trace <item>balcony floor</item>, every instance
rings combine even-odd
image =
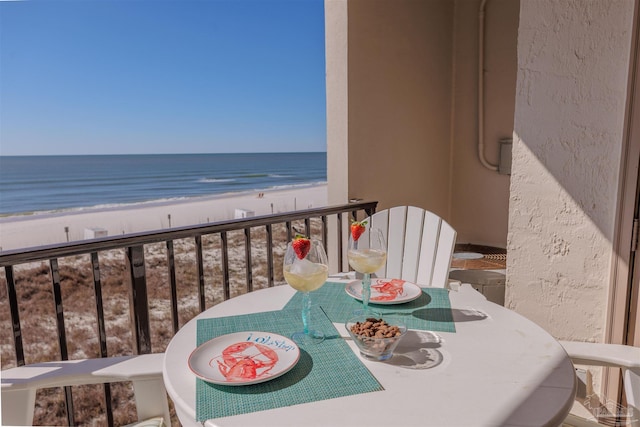
[[[469,244],[456,244],[454,250],[454,254],[451,265],[451,269],[478,270],[505,270],[507,256],[506,249]]]

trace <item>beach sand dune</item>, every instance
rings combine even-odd
[[[243,213],[256,216],[326,206],[327,202],[327,188],[325,184],[292,189],[202,197],[171,201],[154,202],[109,208],[90,209],[32,215],[19,215],[0,218],[0,251],[81,240],[103,234],[110,236],[202,224],[236,218]]]

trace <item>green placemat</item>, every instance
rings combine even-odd
[[[247,386],[227,386],[210,384],[196,377],[196,416],[198,421],[258,411],[350,395],[383,390],[381,385],[362,363],[354,352],[340,335],[320,307],[312,307],[311,318],[311,327],[323,331],[326,337],[322,343],[301,347],[300,359],[294,368],[282,376],[266,382]],[[282,310],[210,319],[202,319],[197,322],[197,345],[224,334],[242,331],[263,331],[288,336],[302,328],[301,314],[300,310]]]
[[[415,300],[407,303],[391,305],[369,304],[372,309],[383,314],[394,314],[402,317],[409,329],[449,332],[455,332],[455,326],[453,319],[449,297],[448,290],[441,288],[423,288],[423,294]],[[326,282],[325,285],[310,294],[313,305],[320,305],[331,321],[337,323],[344,323],[349,319],[354,311],[362,308],[362,302],[355,299],[345,292],[345,283]],[[286,305],[284,309],[300,310],[302,302],[302,293],[297,292]]]

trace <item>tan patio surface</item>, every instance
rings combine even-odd
[[[469,244],[456,244],[454,250],[454,256],[452,260],[451,267],[454,268],[472,270],[486,270],[505,269],[507,254],[505,249],[493,247]],[[455,257],[455,253],[461,253],[462,252],[469,252],[481,254],[484,256],[478,259],[458,259]]]

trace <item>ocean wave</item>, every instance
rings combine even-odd
[[[28,211],[16,213],[0,213],[0,219],[4,218],[43,215],[65,215],[90,211],[116,210],[136,207],[140,206],[140,207],[158,204],[164,204],[174,202],[186,201],[192,199],[196,199],[199,197],[192,197],[183,196],[179,197],[155,199],[151,200],[117,203],[98,204],[89,206],[83,206],[64,208],[45,210]]]
[[[249,173],[247,174],[242,174],[238,175],[238,177],[243,178],[261,178],[268,177],[271,175],[267,173]]]
[[[232,182],[236,180],[232,178],[202,178],[198,180],[198,182],[205,183],[213,183],[228,182]]]
[[[87,206],[74,207],[46,210],[32,210],[23,212],[15,213],[6,212],[0,213],[0,222],[12,221],[17,218],[25,218],[43,215],[57,216],[64,215],[70,215],[92,211],[105,211],[126,209],[130,209],[140,207],[170,204],[174,202],[178,202],[204,200],[212,198],[229,198],[260,192],[290,190],[292,189],[327,185],[327,181],[312,182],[286,185],[271,186],[263,188],[249,189],[219,193],[153,199],[149,200],[118,203],[106,203]]]
[[[291,178],[295,175],[280,174],[272,173],[248,173],[244,174],[240,173],[234,178],[202,178],[198,180],[198,182],[207,183],[212,183],[233,182],[238,180],[236,179],[244,179],[248,178],[252,179],[257,178],[274,178],[278,179],[285,178]]]
[[[263,190],[266,190],[264,191],[275,190],[284,190],[297,188],[312,187],[320,185],[326,185],[328,181],[320,181],[316,182],[312,182],[293,184],[271,186]]]

